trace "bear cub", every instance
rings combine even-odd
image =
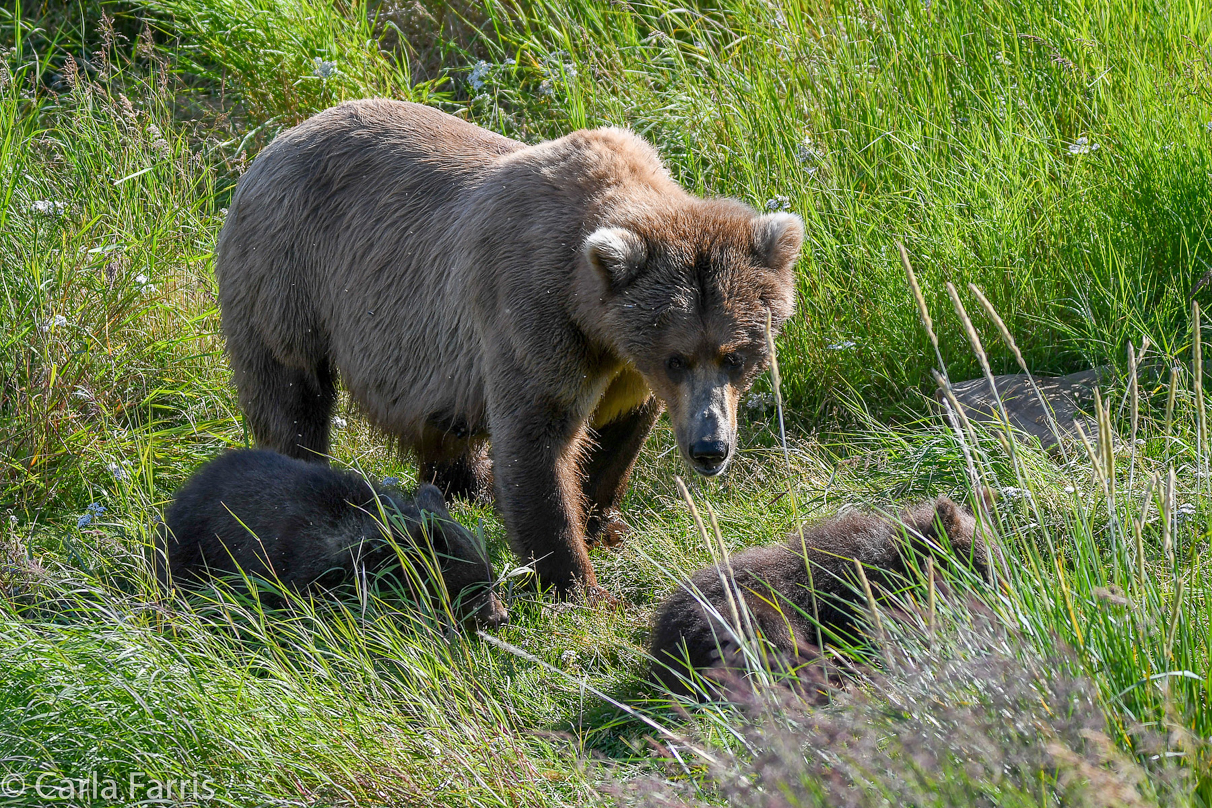
[[[896,520],[872,513],[847,512],[815,525],[793,530],[783,544],[752,548],[731,557],[730,562],[735,578],[734,599],[739,591],[753,617],[754,627],[774,648],[785,666],[795,668],[819,660],[813,598],[823,639],[859,640],[858,623],[868,608],[854,562],[859,561],[874,588],[888,591],[909,579],[911,554],[970,569],[988,581],[988,549],[972,514],[945,496],[906,508]],[[714,564],[697,572],[662,605],[655,623],[651,645],[654,678],[675,694],[694,695],[690,681],[690,668],[700,671],[709,682],[725,678],[745,666],[731,664],[739,652],[728,625],[732,614],[719,569]],[[696,695],[715,696],[715,691]],[[943,554],[949,545],[952,556]]]
[[[161,584],[204,584],[210,577],[239,574],[276,581],[297,591],[310,586],[331,587],[352,579],[360,570],[381,571],[400,561],[392,541],[405,551],[433,546],[447,591],[462,617],[493,628],[507,621],[507,610],[491,589],[495,577],[483,549],[468,530],[452,520],[438,488],[422,484],[411,497],[376,487],[357,475],[263,450],[232,450],[205,464],[177,491],[158,533],[153,565]],[[388,521],[380,520],[380,506]]]

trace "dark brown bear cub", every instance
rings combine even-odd
[[[988,580],[987,549],[971,513],[945,497],[906,508],[897,521],[871,513],[847,512],[819,524],[793,531],[782,544],[749,549],[730,558],[736,586],[732,594],[741,593],[758,630],[783,658],[787,667],[797,667],[819,659],[817,628],[811,616],[818,615],[824,642],[839,638],[852,643],[857,637],[859,613],[867,608],[854,562],[859,560],[870,583],[887,592],[909,579],[909,556],[930,557],[967,567]],[[676,694],[691,695],[690,670],[725,672],[736,653],[732,613],[719,569],[713,565],[697,572],[669,598],[659,611],[651,643],[655,678]],[[811,564],[811,584],[804,549]],[[954,556],[943,555],[948,545]]]
[[[483,550],[469,531],[451,519],[440,492],[433,485],[422,485],[411,498],[376,488],[359,476],[266,451],[244,450],[228,452],[200,468],[175,496],[159,533],[154,566],[163,585],[204,583],[212,577],[237,574],[277,581],[288,587],[333,586],[350,579],[358,570],[381,571],[400,561],[393,542],[405,551],[433,548],[446,589],[462,615],[483,624],[495,627],[506,620],[506,609],[491,590],[494,575]]]

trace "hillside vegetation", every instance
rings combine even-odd
[[[226,0],[28,0],[0,12],[0,805],[43,804],[37,777],[62,805],[121,804],[133,783],[177,781],[179,803],[225,805],[1196,805],[1212,805],[1212,684],[1208,562],[1212,496],[1199,310],[1212,302],[1212,8],[1189,2],[790,2]],[[455,632],[440,608],[416,607],[373,587],[352,601],[301,602],[277,612],[240,593],[170,599],[148,579],[143,558],[156,515],[196,465],[248,440],[222,351],[212,254],[235,181],[276,133],[339,101],[369,95],[421,101],[527,143],[606,123],[630,127],[651,141],[686,188],[804,217],[797,315],[778,342],[781,386],[764,376],[745,405],[740,459],[724,481],[687,482],[699,510],[713,509],[721,536],[699,531],[675,478],[688,476],[664,422],[646,445],[627,501],[628,541],[592,554],[601,581],[623,604],[616,611],[543,599],[528,586],[492,509],[455,502],[454,516],[485,534],[513,619],[490,640]],[[873,671],[827,707],[812,709],[762,687],[747,706],[676,707],[645,679],[649,619],[679,579],[727,552],[775,540],[796,524],[849,506],[890,508],[935,493],[970,502],[984,485],[1000,493],[996,516],[1005,561],[999,585],[958,579],[942,604],[918,581],[903,594],[902,617],[883,616],[888,643],[861,650]],[[1104,440],[1053,455],[937,416],[933,369],[955,381],[1020,370],[1015,351],[1040,375],[1106,367],[1099,399]],[[342,400],[333,455],[369,477],[415,481],[415,468]],[[896,245],[904,244],[939,342],[936,355]],[[93,777],[122,784],[122,801],[70,782]]]

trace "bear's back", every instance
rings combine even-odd
[[[272,572],[285,581],[304,583],[343,563],[347,548],[362,537],[377,539],[377,526],[368,511],[374,507],[374,493],[368,484],[357,476],[265,451],[236,451],[226,453],[200,469],[175,497],[166,514],[170,568],[174,577],[197,578],[207,569],[233,573],[236,568],[262,576]]]

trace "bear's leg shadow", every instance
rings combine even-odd
[[[269,347],[260,342],[236,341],[229,338],[228,347],[240,403],[259,446],[277,451],[287,456],[315,462],[327,463],[331,411],[337,398],[335,379],[330,362],[325,357],[315,369],[309,370],[288,366],[277,359]]]
[[[591,433],[593,443],[583,467],[583,488],[589,512],[586,528],[587,541],[591,544],[602,543],[609,546],[620,544],[629,528],[621,518],[620,509],[627,487],[629,478],[642,447],[662,410],[660,401],[654,397],[643,404]]]
[[[582,584],[590,595],[600,592],[584,540],[584,502],[579,470],[583,445],[586,439],[586,416],[568,412],[544,393],[524,389],[490,405],[493,469],[497,503],[513,549],[523,563],[534,562],[541,586],[554,586],[562,597]]]

